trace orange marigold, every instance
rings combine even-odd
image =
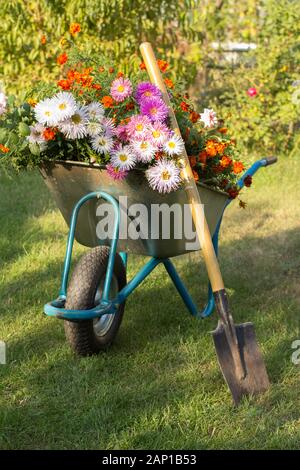
[[[68,57],[66,53],[64,53],[60,54],[57,58],[57,64],[62,65],[66,63],[68,59]]]
[[[167,68],[168,70],[169,65],[166,61],[159,59],[158,58],[157,63],[162,73],[166,72]]]
[[[232,160],[231,158],[227,156],[223,156],[220,162],[220,165],[225,168],[227,168],[232,164]]]
[[[218,174],[223,172],[224,169],[222,165],[220,164],[216,165],[215,164],[212,168],[213,171]]]
[[[240,173],[244,170],[244,166],[242,162],[236,161],[233,164],[233,171],[235,174],[239,174]]]
[[[127,111],[134,109],[134,103],[132,102],[128,102],[130,103],[127,103],[125,107]]]
[[[139,66],[140,70],[146,70],[146,66],[144,62],[141,62]]]
[[[200,117],[200,114],[194,111],[191,112],[189,117],[192,122],[195,123],[197,122]]]
[[[252,177],[253,176],[249,175],[245,177],[244,180],[244,184],[246,187],[250,187],[252,183]]]
[[[45,45],[47,41],[47,39],[45,35],[42,35],[40,41],[42,45]]]
[[[174,89],[174,84],[172,80],[167,78],[164,79],[164,80],[167,87],[172,89],[173,87]]]
[[[0,151],[4,153],[8,153],[10,150],[10,149],[2,144],[0,144]]]
[[[103,97],[101,101],[103,105],[105,108],[109,108],[113,107],[114,101],[112,97],[107,95]]]
[[[157,151],[155,154],[155,160],[158,160],[162,158],[164,154],[162,151]]]
[[[57,85],[64,90],[70,90],[72,85],[72,82],[70,80],[66,79],[62,79],[57,82]]]
[[[43,131],[43,135],[44,139],[48,141],[55,140],[56,132],[54,129],[50,128],[47,128]]]
[[[114,73],[115,69],[113,67],[109,67],[108,71],[109,69],[109,73]]]
[[[189,104],[184,101],[183,100],[180,104],[180,106],[182,110],[182,111],[187,112],[189,111]]]
[[[226,147],[226,144],[224,143],[217,143],[216,146],[217,151],[219,155],[222,155]]]
[[[81,31],[81,27],[79,23],[72,23],[70,26],[69,30],[72,35],[74,35],[79,32]]]
[[[226,134],[228,129],[225,127],[221,127],[223,128],[219,128],[218,131],[223,134]]]
[[[236,187],[232,187],[227,190],[229,191],[227,191],[230,197],[230,198],[234,199],[238,196],[239,192],[239,191]]]
[[[217,152],[216,146],[216,142],[212,140],[208,140],[206,144],[205,150],[207,154],[209,157],[213,157],[216,156]]]

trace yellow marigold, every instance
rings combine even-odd
[[[35,107],[37,103],[37,101],[31,98],[30,97],[27,101],[27,102],[31,107]]]

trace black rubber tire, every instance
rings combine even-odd
[[[109,252],[109,248],[105,247],[97,247],[92,249],[85,255],[80,260],[75,268],[68,287],[65,308],[79,310],[93,308],[95,305],[95,298],[97,290],[106,273]],[[125,302],[119,306],[119,307],[108,330],[104,335],[100,337],[94,332],[93,319],[80,321],[64,321],[65,335],[73,351],[80,356],[88,356],[99,353],[102,350],[106,350],[112,343],[116,336],[122,320],[125,306]],[[126,270],[119,254],[116,254],[114,269],[113,273],[117,281],[119,292],[126,284]]]

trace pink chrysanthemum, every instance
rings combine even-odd
[[[113,99],[118,102],[122,102],[132,94],[132,85],[129,79],[121,77],[116,79],[112,82],[112,84],[110,89],[110,93]]]
[[[127,127],[124,125],[119,125],[115,128],[114,133],[118,139],[124,142],[129,140],[128,132],[127,131]]]
[[[164,143],[169,137],[171,133],[171,132],[168,127],[164,124],[159,122],[158,120],[151,125],[149,132],[150,137],[152,144],[154,144],[156,148],[157,148],[164,144]]]
[[[120,168],[116,167],[115,168],[112,164],[108,164],[106,167],[107,172],[111,178],[112,177],[115,180],[122,180],[127,176],[128,172],[127,170],[121,170]]]
[[[129,137],[134,138],[144,137],[147,133],[151,125],[151,121],[150,120],[147,116],[139,115],[133,115],[130,120],[126,126],[127,134],[128,132]]]
[[[161,93],[158,87],[155,85],[149,82],[141,82],[137,87],[135,97],[138,103],[139,103],[145,98],[147,99],[153,97],[161,98]]]
[[[152,189],[156,190],[161,193],[168,193],[177,189],[181,181],[180,174],[180,169],[176,166],[174,162],[164,158],[157,161],[157,163],[146,171],[146,176],[148,180],[149,184]]]
[[[155,97],[151,98],[145,99],[141,101],[140,108],[141,114],[148,116],[151,120],[152,121],[158,121],[163,122],[166,118],[168,115],[168,109],[162,99]]]

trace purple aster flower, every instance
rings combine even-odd
[[[142,103],[140,102],[145,98],[149,98],[154,97],[161,98],[161,93],[158,87],[155,85],[149,82],[141,82],[137,87],[135,97],[138,103]]]
[[[129,79],[121,77],[116,79],[112,82],[112,84],[110,90],[111,95],[114,100],[118,102],[122,102],[132,94],[132,85]]]
[[[162,99],[155,97],[151,98],[145,99],[141,102],[140,106],[140,110],[142,114],[148,116],[151,120],[152,121],[159,121],[161,122],[165,120],[168,115],[168,109]]]

